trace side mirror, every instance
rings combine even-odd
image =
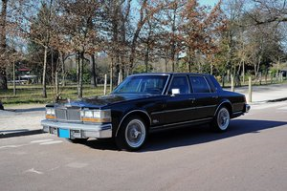
[[[172,89],[171,92],[171,96],[175,96],[176,94],[180,94],[180,89],[176,88],[174,89]]]

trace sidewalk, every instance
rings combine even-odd
[[[251,103],[248,99],[248,86],[243,87],[239,87],[235,88],[235,92],[241,93],[245,95],[247,101],[250,105],[263,103],[270,102],[280,101],[287,100],[287,84],[274,84],[270,85],[252,86],[252,101]],[[224,89],[229,91],[231,90],[229,89]]]
[[[42,128],[40,124],[40,122],[45,116],[45,104],[26,104],[24,105],[4,106],[5,110],[4,111],[0,110],[0,138],[26,135],[37,134],[42,133]]]
[[[17,136],[36,134],[42,133],[42,127],[39,122],[45,117],[45,104],[29,104],[25,105],[6,106],[4,111],[0,110],[0,138],[12,137]],[[249,102],[250,105],[263,104],[267,102],[287,100],[287,84],[275,84],[277,85],[253,86],[252,103]],[[248,102],[248,87],[239,87],[235,88],[235,92],[241,93],[245,95]],[[229,88],[224,90],[230,90]]]

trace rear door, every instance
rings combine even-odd
[[[215,111],[219,101],[217,92],[211,82],[208,78],[208,76],[200,75],[189,75],[189,78],[193,94],[195,99],[194,104],[196,108],[196,116],[195,114],[196,119],[202,119],[202,120],[206,119],[213,118],[214,114]]]

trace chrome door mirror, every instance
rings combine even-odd
[[[171,96],[176,96],[174,95],[180,94],[180,89],[176,88],[174,89],[172,89],[171,94]]]

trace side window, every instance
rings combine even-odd
[[[210,87],[205,77],[203,76],[190,76],[190,80],[192,88],[194,93],[209,93],[211,92]]]
[[[186,94],[190,93],[190,87],[189,89],[188,78],[187,80],[186,76],[175,76],[172,80],[170,87],[168,92],[172,92],[172,89],[177,89],[179,90],[179,94]]]

